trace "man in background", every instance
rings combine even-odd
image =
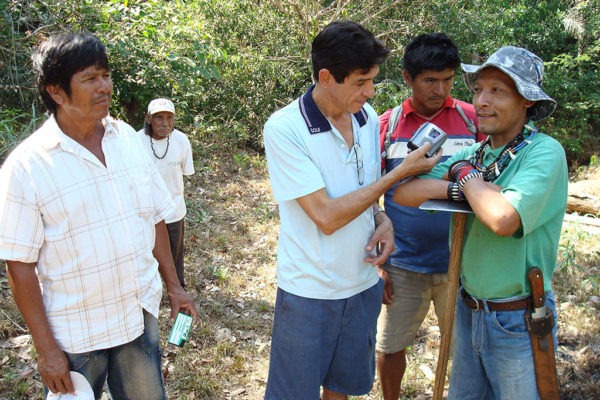
[[[184,195],[184,176],[190,176],[194,174],[194,169],[191,145],[186,135],[182,132],[174,128],[175,115],[175,107],[171,100],[163,98],[156,98],[149,103],[144,128],[138,132],[147,135],[143,142],[143,148],[154,162],[170,193],[176,207],[166,216],[165,221],[169,238],[171,251],[180,285],[185,288],[184,263],[184,238],[185,234],[184,219],[186,212],[186,207]]]
[[[401,384],[406,368],[406,348],[412,346],[432,301],[441,331],[447,293],[447,275],[449,259],[448,237],[450,218],[449,213],[428,213],[417,208],[400,206],[393,201],[394,186],[385,193],[384,202],[386,212],[392,221],[394,229],[395,248],[385,264],[381,267],[386,286],[384,303],[378,320],[377,343],[377,370],[383,396],[385,400],[398,400],[401,390]],[[459,51],[452,40],[445,33],[430,33],[417,36],[406,46],[403,57],[404,79],[413,94],[398,108],[389,110],[380,116],[380,143],[386,154],[384,160],[385,172],[391,171],[403,162],[409,151],[407,144],[413,134],[421,125],[430,122],[442,129],[449,136],[443,147],[442,161],[485,137],[476,135],[475,113],[472,105],[450,97],[456,70],[460,65]]]

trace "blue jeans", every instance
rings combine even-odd
[[[524,317],[526,310],[510,311],[492,311],[488,309],[473,311],[465,305],[459,295],[457,300],[454,338],[454,347],[448,400],[506,400],[523,399],[532,400],[539,399],[536,383],[531,344],[529,333],[526,329]],[[556,320],[555,300],[552,292],[548,292],[546,304],[552,311]],[[554,349],[557,345],[556,334],[556,323],[553,330]]]
[[[381,302],[383,291],[383,282],[380,278],[377,284],[349,298],[337,300],[324,300],[301,297],[278,289],[275,309],[268,380],[265,396],[267,400],[319,400],[321,386],[335,392],[352,395],[364,395],[372,389],[375,367],[375,341],[377,317],[381,308]]]
[[[105,381],[107,382],[111,397],[116,400],[166,400],[161,369],[161,351],[159,345],[159,335],[157,319],[144,310],[144,317],[145,329],[141,336],[128,343],[111,348],[82,353],[65,353],[70,363],[71,370],[79,372],[87,378],[91,385],[96,399],[100,399]]]

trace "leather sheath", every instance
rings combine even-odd
[[[528,278],[531,285],[532,305],[532,310],[526,312],[525,319],[526,325],[530,335],[532,347],[534,365],[538,390],[541,400],[560,400],[554,346],[552,335],[552,330],[555,323],[552,311],[545,306],[545,295],[542,271],[536,267],[531,267],[528,272]]]

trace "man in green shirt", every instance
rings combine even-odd
[[[525,48],[506,46],[493,53],[482,66],[462,64],[464,80],[472,93],[480,131],[489,136],[486,141],[463,150],[437,166],[428,174],[399,186],[394,195],[394,200],[402,205],[417,206],[427,199],[446,199],[469,202],[474,214],[467,218],[460,274],[461,287],[457,302],[454,343],[453,366],[448,399],[533,399],[538,398],[530,340],[524,317],[530,302],[530,288],[527,278],[528,269],[537,265],[544,274],[547,305],[556,316],[555,305],[551,284],[567,197],[568,174],[564,150],[556,140],[538,131],[534,123],[548,117],[554,110],[556,102],[542,91],[543,61]],[[556,343],[556,325],[552,337]]]

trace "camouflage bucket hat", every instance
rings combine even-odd
[[[527,50],[522,48],[511,46],[506,46],[501,48],[491,55],[484,64],[479,66],[466,64],[461,64],[464,81],[471,92],[473,92],[473,86],[481,70],[486,67],[495,67],[506,73],[515,83],[518,91],[525,99],[536,102],[529,110],[529,116],[532,120],[537,121],[544,119],[551,115],[556,106],[556,101],[546,94],[541,87],[544,69],[543,62],[539,57]]]

